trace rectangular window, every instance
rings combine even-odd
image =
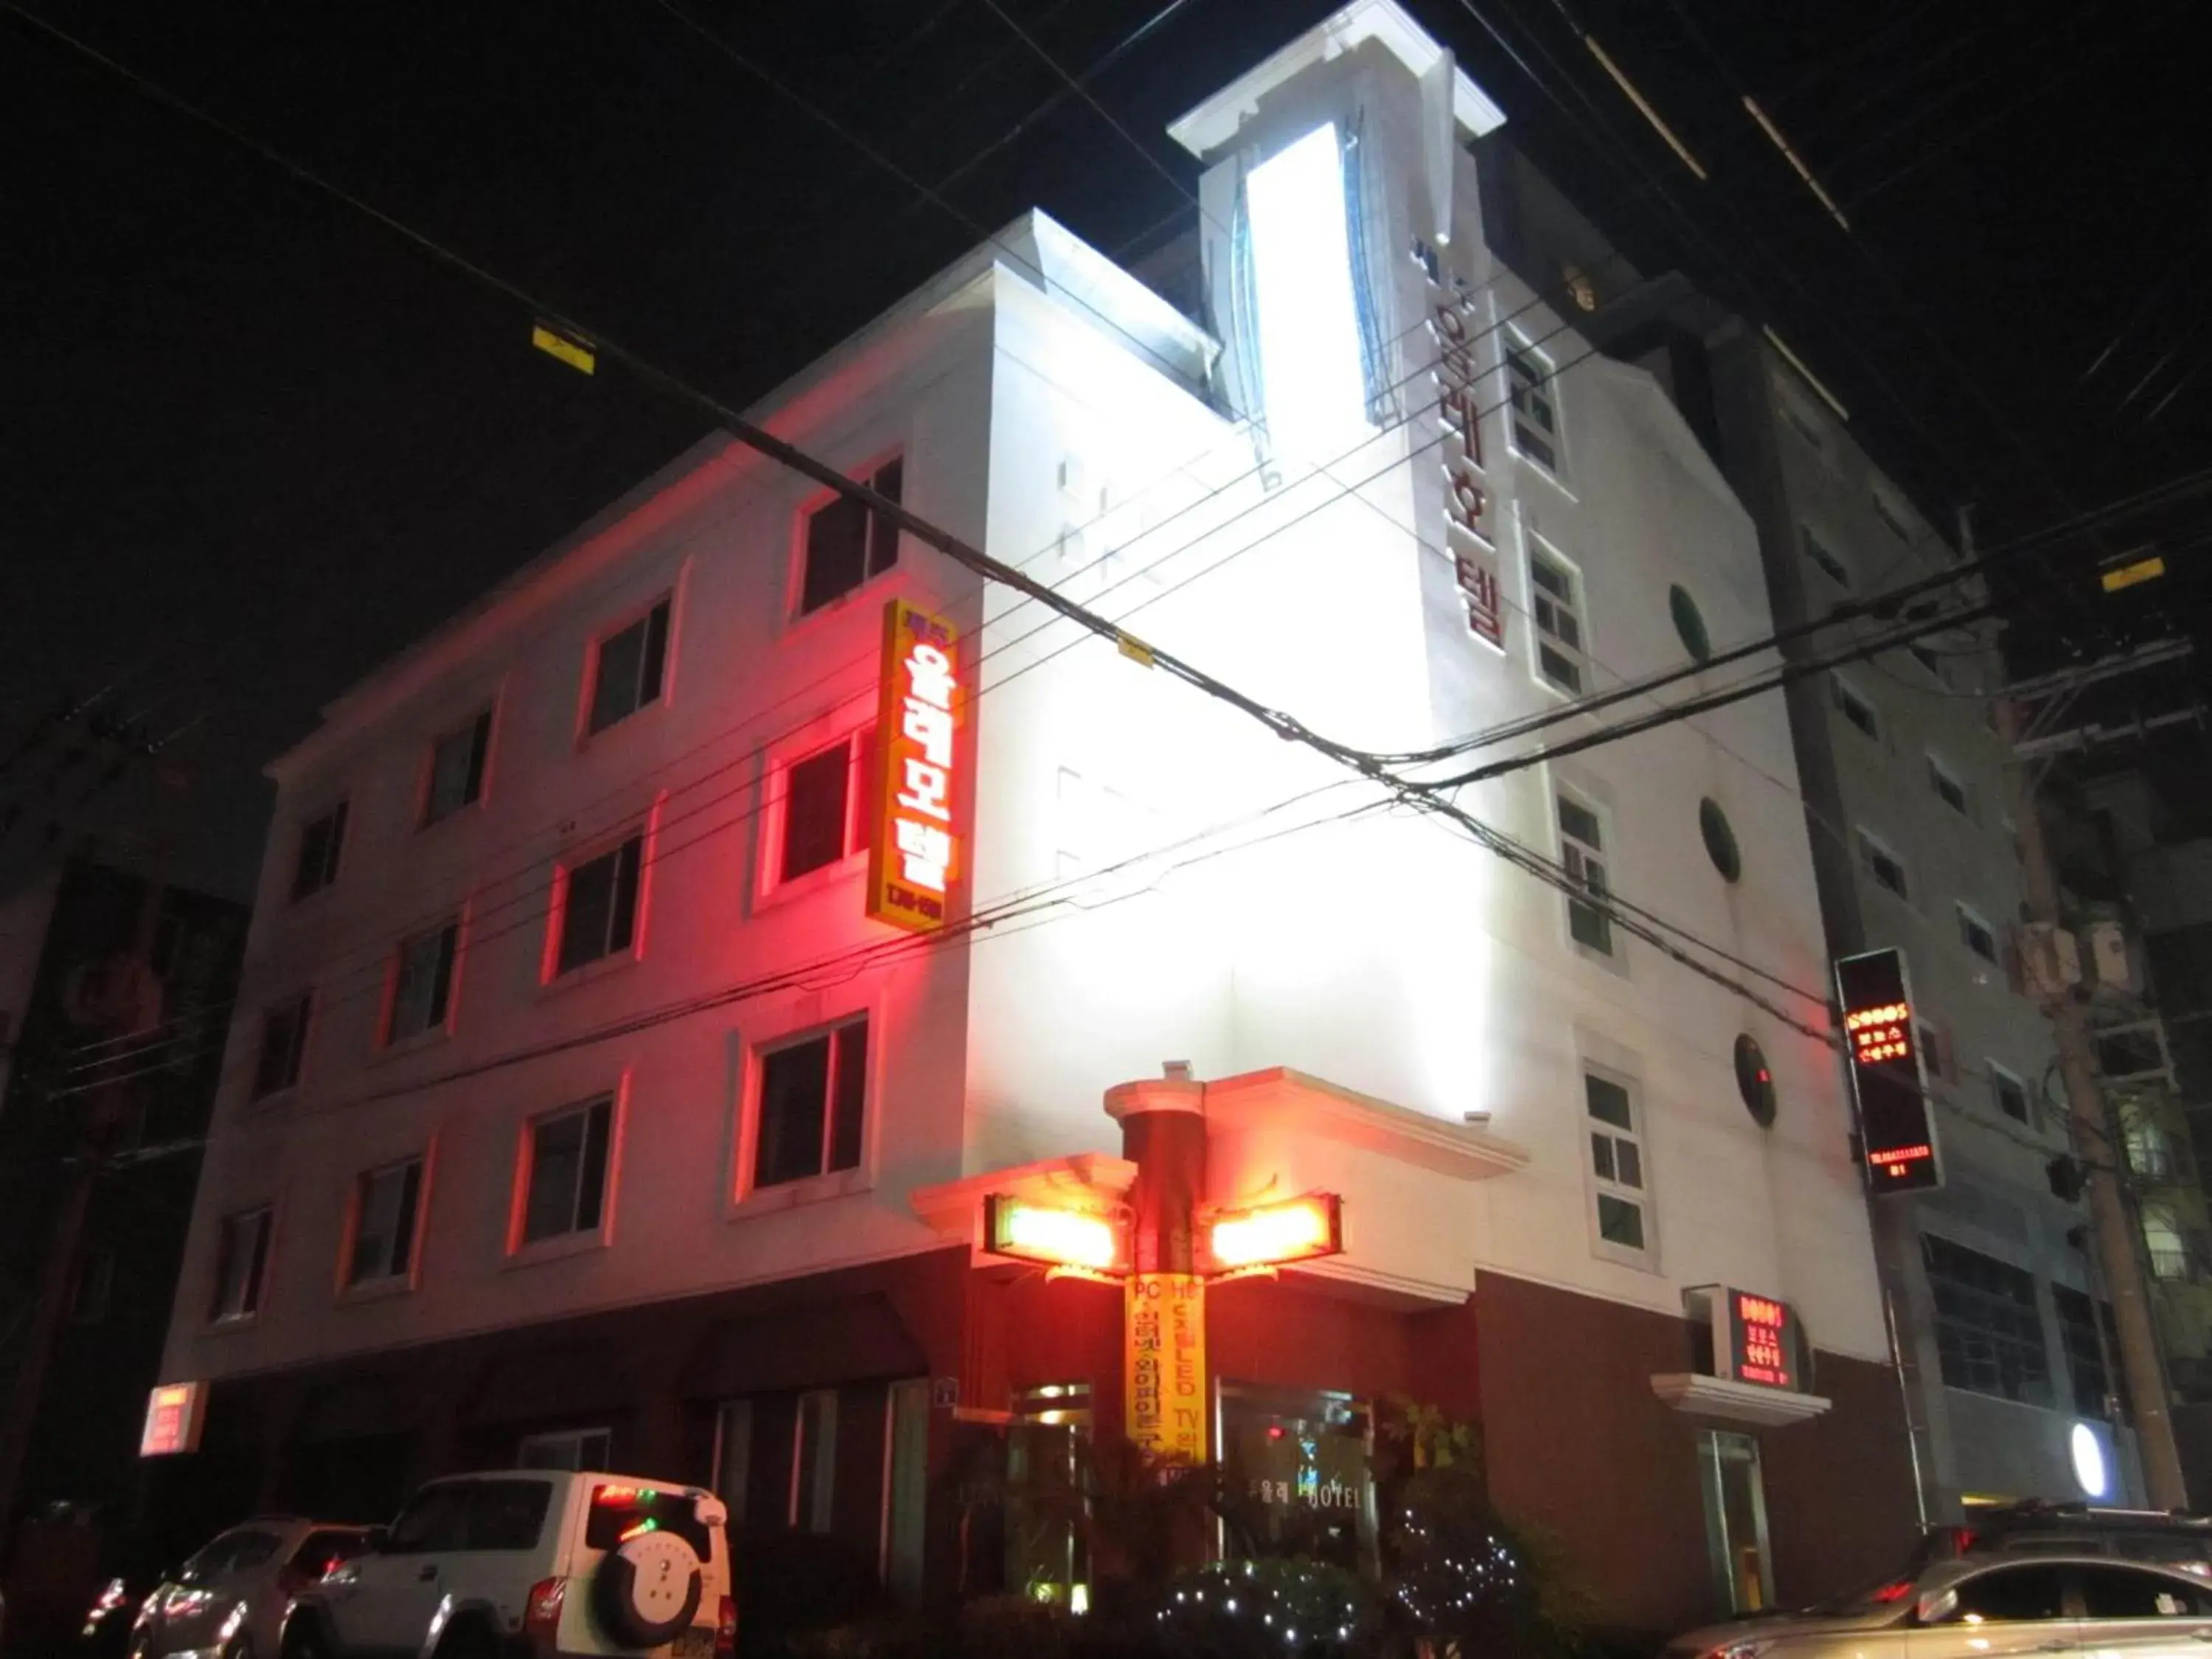
[[[834,1389],[823,1389],[800,1394],[795,1419],[790,1524],[799,1530],[826,1534],[831,1530],[834,1516],[837,1395]]]
[[[1996,944],[1990,925],[1961,902],[1954,907],[1961,940],[1972,953],[1991,963],[1998,960]]]
[[[1574,695],[1583,691],[1585,677],[1584,644],[1575,576],[1564,564],[1532,545],[1529,556],[1532,608],[1539,669],[1546,680],[1559,689]]]
[[[325,888],[335,882],[341,860],[349,805],[343,800],[303,827],[300,838],[291,896],[295,902]]]
[[[1911,542],[1911,533],[1906,523],[1905,512],[1887,498],[1883,492],[1878,489],[1871,492],[1871,497],[1876,515],[1890,532],[1902,541]]]
[[[609,1097],[533,1120],[529,1131],[526,1190],[520,1243],[526,1245],[556,1237],[598,1231],[603,1218],[612,1127],[613,1102]]]
[[[262,1303],[272,1224],[272,1211],[265,1206],[228,1216],[222,1220],[218,1248],[215,1291],[210,1316],[216,1321],[246,1318],[257,1313]]]
[[[301,1074],[303,1056],[312,1017],[312,994],[306,993],[270,1008],[264,1014],[261,1042],[255,1071],[253,1097],[258,1098],[295,1086]]]
[[[1548,471],[1558,471],[1560,439],[1553,365],[1544,355],[1516,338],[1510,339],[1504,353],[1513,415],[1513,437],[1516,449]]]
[[[1601,825],[1597,813],[1561,793],[1555,798],[1561,841],[1563,870],[1571,882],[1590,894],[1599,903],[1587,902],[1570,896],[1566,904],[1571,937],[1584,947],[1610,955],[1613,951],[1610,915],[1601,903],[1609,891]]]
[[[1847,720],[1868,737],[1880,741],[1881,726],[1879,713],[1871,701],[1844,680],[1836,678],[1832,683],[1836,707]]]
[[[1915,1027],[1924,1073],[1931,1081],[1947,1075],[1945,1037],[1940,1027],[1931,1020],[1923,1019],[1916,1022]]]
[[[2023,1079],[1992,1063],[1987,1067],[1991,1084],[1993,1104],[2002,1115],[2023,1124],[2031,1123],[2033,1115],[2029,1094]]]
[[[1910,884],[1903,862],[1883,844],[1862,829],[1858,837],[1862,860],[1868,872],[1876,883],[1901,898],[1910,899]]]
[[[449,1009],[458,945],[459,919],[405,939],[398,948],[394,964],[392,998],[383,1039],[388,1044],[445,1026]]]
[[[106,1319],[112,1297],[116,1258],[114,1249],[92,1244],[81,1249],[72,1274],[68,1316],[70,1323],[80,1325],[97,1324]]]
[[[348,1286],[405,1279],[411,1271],[423,1166],[419,1158],[358,1176],[356,1184],[354,1230],[346,1273]]]
[[[753,1407],[750,1400],[739,1399],[724,1401],[717,1407],[715,1431],[714,1491],[723,1499],[732,1525],[744,1522],[750,1475],[753,1427]]]
[[[867,1024],[862,1018],[814,1037],[769,1051],[762,1056],[753,1187],[766,1188],[860,1166],[866,1085]]]
[[[567,871],[565,877],[556,972],[559,975],[631,948],[635,933],[643,837],[633,836],[618,847]]]
[[[1905,647],[1907,652],[1923,671],[1939,681],[1944,679],[1939,656],[1930,647],[1915,641]]]
[[[536,1433],[523,1437],[518,1443],[517,1467],[525,1469],[583,1472],[607,1469],[611,1462],[611,1431],[603,1426]],[[521,1541],[518,1547],[529,1548],[535,1543],[534,1531],[531,1538]]]
[[[469,721],[437,738],[433,744],[422,816],[424,825],[434,823],[477,801],[482,795],[493,714],[488,707]]]
[[[598,733],[659,700],[665,671],[672,599],[663,596],[645,615],[598,641],[593,665],[593,685],[586,732]]]
[[[1810,528],[1800,526],[1802,544],[1807,557],[1839,587],[1851,587],[1850,572],[1841,558],[1822,543]]]
[[[1710,1563],[1722,1605],[1738,1614],[1753,1613],[1773,1605],[1773,1589],[1759,1443],[1752,1434],[1704,1429],[1698,1435]]]
[[[1642,1256],[1650,1248],[1646,1223],[1647,1182],[1644,1146],[1629,1090],[1619,1082],[1587,1072],[1584,1079],[1598,1239],[1601,1244]]]
[[[1930,784],[1936,793],[1951,808],[1962,815],[1969,815],[1969,800],[1966,787],[1932,754],[1926,757]]]
[[[927,1516],[931,1382],[927,1377],[896,1380],[888,1386],[886,1404],[885,1499],[880,1574],[884,1585],[911,1606],[924,1591],[923,1566]]]
[[[2112,1388],[2100,1331],[2096,1306],[2087,1294],[2054,1283],[2051,1289],[2067,1364],[2074,1408],[2079,1416],[2094,1419],[2106,1416]]]
[[[805,520],[805,548],[799,615],[806,615],[854,591],[896,563],[899,530],[896,524],[851,497],[839,495],[813,509]],[[902,505],[902,459],[894,458],[863,482],[893,503]]]
[[[1942,1377],[1947,1386],[2043,1406],[2052,1404],[2052,1391],[2033,1276],[2027,1271],[1931,1234],[1923,1234],[1923,1265],[1935,1304]]]
[[[782,774],[781,846],[776,861],[776,880],[782,883],[835,863],[867,847],[871,824],[866,804],[874,744],[872,731],[864,729],[786,767]]]

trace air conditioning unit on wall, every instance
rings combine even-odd
[[[2118,920],[2103,920],[2091,922],[2086,931],[2092,969],[2095,981],[2100,988],[2130,993],[2141,989],[2125,929]]]
[[[2050,923],[2026,923],[2017,928],[2016,938],[2021,988],[2028,994],[2040,1000],[2054,999],[2082,981],[2079,945],[2070,932]]]

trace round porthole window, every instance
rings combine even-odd
[[[1712,653],[1709,633],[1700,611],[1692,595],[1680,585],[1672,585],[1668,592],[1668,604],[1672,620],[1683,646],[1694,661],[1703,663],[1710,659]]]
[[[1771,1127],[1777,1115],[1776,1093],[1771,1071],[1759,1043],[1747,1033],[1735,1040],[1734,1063],[1740,1091],[1747,1110],[1761,1127]]]
[[[1730,884],[1738,880],[1741,873],[1741,860],[1740,850],[1730,824],[1723,809],[1711,798],[1702,799],[1698,811],[1699,828],[1706,851],[1715,868]]]

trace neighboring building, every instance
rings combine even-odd
[[[12,1622],[19,1635],[53,1609],[80,1620],[100,1570],[115,1571],[140,1540],[138,1434],[174,1293],[246,925],[243,907],[82,857],[54,863],[0,899],[0,1002],[9,1030],[8,1067],[0,1083],[0,1407],[28,1411],[27,1451],[7,1524],[11,1552],[4,1565]],[[93,1182],[64,1279],[60,1323],[33,1399],[16,1400],[73,1186],[96,1142],[106,1166]],[[159,1025],[138,1043],[120,1044],[87,1013],[88,981],[128,959],[146,961],[145,1015]]]
[[[708,441],[345,697],[275,769],[280,801],[163,1377],[208,1389],[202,1449],[161,1468],[167,1500],[216,1518],[264,1504],[373,1518],[421,1475],[471,1464],[606,1465],[714,1481],[743,1524],[834,1533],[910,1590],[1041,1572],[964,1550],[943,1474],[995,1437],[1124,1426],[1122,1293],[1021,1269],[979,1249],[979,1200],[991,1191],[1115,1200],[1134,1178],[1112,1115],[1167,1100],[1204,1121],[1204,1195],[1225,1206],[1322,1188],[1343,1197],[1343,1255],[1212,1293],[1210,1440],[1282,1529],[1316,1521],[1357,1549],[1375,1521],[1364,1457],[1377,1413],[1407,1398],[1480,1422],[1495,1500],[1559,1537],[1610,1623],[1657,1631],[1732,1605],[1810,1598],[1893,1566],[1912,1522],[1910,1458],[1826,1006],[1827,959],[1784,707],[1765,698],[1465,788],[1459,799],[1552,882],[1419,812],[1380,811],[1381,792],[1153,666],[1133,639],[1119,653],[753,453]],[[1361,0],[1176,124],[1202,160],[1207,332],[1040,214],[1017,221],[764,402],[757,418],[886,494],[1337,741],[1392,753],[1430,750],[1771,629],[1755,526],[1649,373],[1593,357],[1486,250],[1468,138],[1502,118],[1401,10]],[[965,682],[948,793],[952,928],[911,939],[865,916],[884,606],[897,597],[954,624]],[[1687,1309],[1717,1285],[1789,1303],[1818,1345],[1780,1389],[1717,1377]],[[1646,942],[1648,926],[1724,979],[1748,975],[1773,1013]],[[928,851],[900,840],[908,900],[927,898]],[[1269,1474],[1285,1434],[1310,1463]]]
[[[1802,799],[1831,952],[1838,957],[1894,945],[1906,955],[1943,1173],[1940,1191],[1872,1200],[1888,1290],[1900,1326],[1930,1518],[1957,1518],[1963,1506],[2018,1498],[2075,1501],[2086,1495],[2072,1447],[2078,1422],[2098,1437],[2109,1499],[2142,1492],[2130,1432],[2107,1413],[2116,1370],[2096,1314],[2097,1273],[2081,1242],[2086,1212],[2053,1196],[2045,1166],[2069,1144],[2050,1022],[2018,982],[2015,935],[2023,891],[2014,830],[2016,776],[1990,702],[2005,674],[1991,634],[1951,634],[1794,682],[1786,691]],[[1482,146],[1497,186],[1485,196],[1494,241],[1528,283],[1571,293],[1589,313],[1587,331],[1608,353],[1646,367],[1668,389],[1756,521],[1774,621],[1785,629],[1816,620],[1833,606],[1943,571],[1960,556],[1860,447],[1848,423],[1761,330],[1730,315],[1675,276],[1646,283],[1499,133]],[[1791,660],[1832,653],[1843,641],[1832,631],[1786,645]]]

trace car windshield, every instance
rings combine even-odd
[[[1802,1616],[1840,1618],[1874,1614],[1886,1611],[1901,1612],[1911,1606],[1917,1575],[1910,1571],[1896,1572],[1846,1594],[1817,1602],[1799,1610]]]

